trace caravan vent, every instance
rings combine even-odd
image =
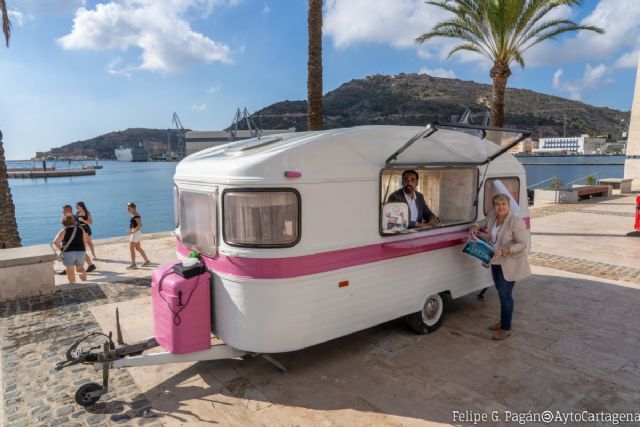
[[[238,142],[231,145],[225,149],[225,153],[232,154],[241,154],[253,149],[262,148],[275,143],[282,141],[282,137],[276,136],[270,136],[262,138],[255,138]]]

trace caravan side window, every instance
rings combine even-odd
[[[287,247],[294,246],[300,239],[301,226],[300,221],[300,195],[295,189],[235,189],[225,191],[223,195],[223,223],[224,239],[229,245],[255,247]]]
[[[478,171],[476,167],[459,166],[453,167],[412,168],[418,173],[418,182],[415,190],[423,195],[426,205],[440,220],[440,225],[445,226],[469,223],[475,220],[477,214],[476,203],[475,205],[478,177]],[[380,199],[383,206],[381,210],[380,231],[383,235],[394,234],[407,231],[402,223],[404,213],[401,205],[384,208],[389,202],[398,201],[403,204],[405,200],[402,184],[402,175],[405,170],[395,169],[382,170],[381,178]],[[422,231],[434,228],[416,228],[415,230]],[[412,215],[409,210],[408,215]]]
[[[507,189],[511,195],[519,205],[520,201],[520,181],[518,177],[501,177],[499,178],[490,178],[486,179],[484,189],[484,209],[483,209],[485,216],[492,208],[492,198],[498,193],[495,186],[494,182],[499,180]]]

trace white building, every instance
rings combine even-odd
[[[584,134],[578,137],[562,137],[540,138],[539,141],[539,147],[532,150],[533,154],[568,155],[598,154],[601,153],[601,149],[606,140],[605,138],[591,137],[587,134]]]
[[[539,140],[539,148],[531,150],[535,154],[583,154],[584,150],[584,136],[578,137],[563,137],[541,138]]]

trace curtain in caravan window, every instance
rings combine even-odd
[[[210,256],[215,255],[217,250],[216,243],[216,200],[214,194],[186,191],[179,191],[179,223],[180,237],[182,242],[187,248],[198,251]]]
[[[287,246],[295,244],[299,237],[299,206],[298,197],[293,191],[227,191],[224,196],[224,237],[226,242],[230,244],[250,246]]]

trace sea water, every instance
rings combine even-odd
[[[524,166],[527,176],[527,185],[538,189],[547,188],[551,183],[551,181],[540,183],[556,176],[564,186],[574,181],[577,184],[585,184],[585,177],[590,176],[596,176],[601,179],[606,178],[622,178],[624,174],[624,160],[625,156],[619,155],[587,155],[583,156],[573,155],[568,156],[518,156],[516,157]]]
[[[143,233],[174,230],[173,209],[173,177],[177,162],[129,162],[101,161],[103,168],[96,171],[96,175],[62,178],[34,179],[10,179],[9,183],[12,191],[20,235],[24,245],[51,242],[61,225],[62,206],[66,204],[74,205],[79,201],[84,201],[92,215],[94,223],[92,229],[94,238],[126,236],[130,217],[127,211],[127,202],[135,202],[142,217]],[[622,178],[624,156],[531,156],[518,158],[523,164],[527,173],[527,185],[530,186],[552,177],[559,177],[565,184],[598,172],[600,178]],[[57,162],[56,169],[80,167],[78,162]],[[8,162],[8,168],[35,166],[31,162],[26,163]],[[544,188],[550,183],[545,183],[535,188]],[[36,162],[35,167],[43,166]],[[91,165],[91,161],[84,164]]]
[[[9,183],[14,201],[20,237],[24,245],[51,242],[61,228],[62,206],[69,203],[76,210],[75,206],[78,201],[83,201],[92,215],[94,224],[91,225],[94,239],[127,235],[130,217],[127,211],[127,202],[135,202],[143,224],[142,233],[174,230],[173,207],[173,177],[177,163],[173,162],[129,162],[101,161],[102,169],[98,169],[95,175],[59,178],[17,179],[10,179]],[[16,162],[7,162],[8,169],[26,166]],[[65,169],[65,162],[58,162],[55,169]],[[95,164],[86,161],[86,165]],[[70,167],[79,167],[77,163]],[[40,163],[35,167],[43,167]]]

